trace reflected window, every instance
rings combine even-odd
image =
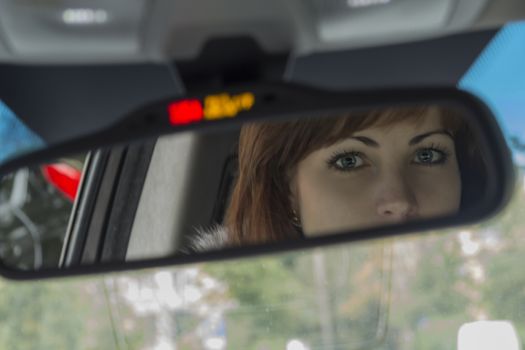
[[[38,269],[48,267],[54,267],[58,265],[66,231],[80,181],[86,155],[79,156],[17,170],[2,177],[0,181],[0,256],[6,265],[22,269]]]

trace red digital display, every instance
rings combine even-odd
[[[170,123],[173,125],[184,125],[203,120],[203,108],[202,104],[199,100],[195,99],[190,99],[188,100],[184,100],[172,103],[169,105],[168,110]]]

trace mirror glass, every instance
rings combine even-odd
[[[70,157],[24,169],[3,176],[1,189],[0,236],[4,264],[25,269],[38,269],[43,267],[143,259],[192,254],[225,248],[309,239],[331,235],[350,234],[354,232],[461,215],[483,203],[489,171],[479,134],[462,110],[445,105],[425,104],[313,115],[293,119],[256,121],[234,128],[182,132],[144,141],[89,151],[90,161],[85,163],[86,155]]]
[[[17,170],[2,177],[0,183],[0,258],[4,264],[21,269],[33,270],[58,266],[70,217],[80,181],[86,154],[57,160]]]

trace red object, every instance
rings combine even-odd
[[[203,109],[202,105],[200,101],[196,99],[190,99],[188,100],[184,100],[172,103],[168,106],[168,110],[170,122],[173,125],[184,125],[203,120]]]
[[[56,188],[68,199],[72,202],[75,200],[80,182],[81,176],[81,171],[67,164],[63,163],[57,163],[42,166],[42,171],[46,180],[50,183]]]

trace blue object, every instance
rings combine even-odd
[[[44,147],[45,143],[41,138],[27,127],[1,100],[0,103],[0,164],[1,164],[12,158],[21,154],[39,149]]]
[[[520,166],[525,166],[525,27],[525,21],[506,24],[494,37],[458,84],[459,88],[467,91],[481,98],[491,109],[496,116],[513,152],[514,161]]]

